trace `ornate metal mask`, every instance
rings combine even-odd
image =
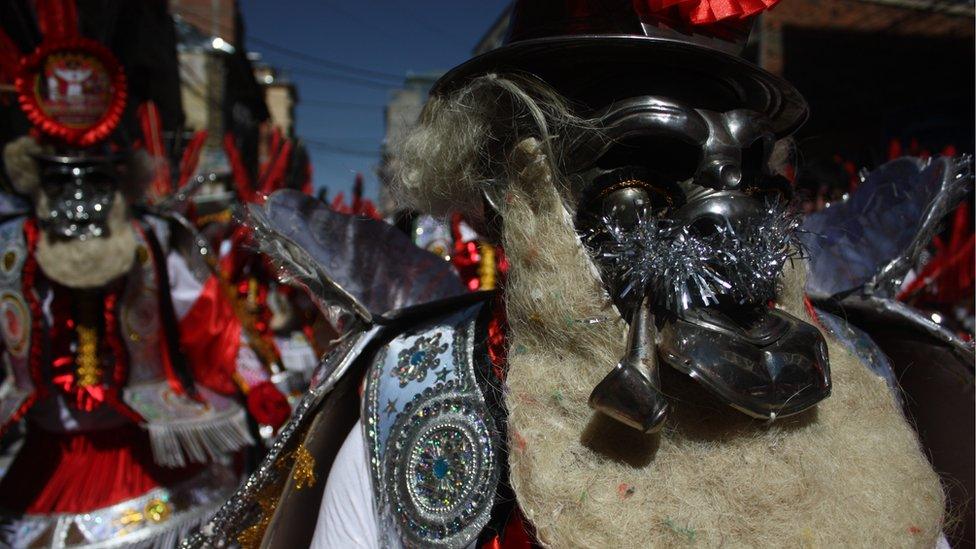
[[[49,208],[46,216],[39,219],[41,226],[59,237],[70,239],[81,239],[102,237],[107,231],[108,216],[114,200],[118,175],[111,160],[103,158],[90,159],[71,157],[46,156],[38,158],[41,166],[41,188],[48,201]]]
[[[624,317],[631,320],[628,354],[591,394],[591,406],[645,432],[661,427],[666,411],[657,370],[658,358],[688,375],[735,408],[758,418],[773,419],[802,411],[830,395],[830,377],[825,342],[816,328],[769,305],[783,267],[798,250],[795,232],[798,223],[785,206],[790,196],[789,182],[767,169],[775,138],[765,117],[748,109],[719,112],[697,109],[661,97],[641,96],[614,103],[599,116],[599,129],[571,143],[568,170],[578,206],[577,228],[602,273],[604,283]]]

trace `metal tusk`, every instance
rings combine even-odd
[[[639,306],[634,310],[629,327],[626,354],[598,385],[593,390],[588,401],[590,407],[644,433],[655,433],[663,426],[668,407],[666,399],[660,390],[660,381],[657,355],[655,347],[656,329],[649,299],[645,297]]]

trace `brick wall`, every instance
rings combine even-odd
[[[923,2],[884,0],[869,1],[859,0],[789,0],[781,3],[761,18],[759,30],[759,64],[773,73],[782,74],[783,68],[782,44],[781,37],[783,27],[818,28],[870,33],[882,33],[892,36],[927,36],[943,38],[972,38],[974,34],[974,21],[971,10],[958,4],[942,10],[925,9],[932,2]]]

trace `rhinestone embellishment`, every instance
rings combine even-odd
[[[426,389],[409,404],[394,426],[385,453],[387,499],[392,505],[401,535],[410,547],[451,546],[476,534],[490,510],[498,477],[493,446],[493,422],[484,412],[483,407],[472,394],[459,393],[456,384],[449,382]]]
[[[365,388],[363,414],[378,521],[378,533],[382,547],[393,546],[432,548],[464,547],[475,541],[490,518],[501,473],[498,429],[478,383],[473,359],[475,323],[481,303],[399,335],[377,351]]]
[[[438,356],[448,350],[448,344],[440,342],[441,334],[435,333],[429,336],[420,336],[411,347],[401,350],[397,356],[397,365],[389,374],[398,378],[400,388],[404,387],[411,381],[421,381],[426,378],[428,371],[438,368],[441,362]]]
[[[474,458],[474,448],[471,440],[463,430],[451,425],[446,425],[428,431],[417,442],[411,453],[409,474],[414,479],[409,485],[411,495],[420,506],[429,511],[438,512],[451,508],[457,504],[458,498],[466,493],[467,466]]]

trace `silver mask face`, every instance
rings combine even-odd
[[[56,158],[42,160],[41,181],[42,192],[46,195],[48,206],[47,215],[39,220],[41,228],[61,238],[76,239],[99,238],[108,232],[108,218],[117,188],[117,175],[110,162],[94,160],[60,159]]]
[[[786,262],[797,253],[796,229],[799,223],[785,205],[791,193],[788,181],[770,172],[767,166],[775,138],[765,118],[752,111],[736,110],[723,113],[693,108],[659,97],[635,97],[614,103],[601,114],[599,129],[570,144],[570,177],[577,202],[577,229],[601,272],[606,288],[631,327],[627,354],[591,395],[591,406],[643,431],[650,432],[662,426],[667,405],[660,391],[658,359],[691,377],[732,406],[752,416],[769,419],[799,413],[830,395],[830,379],[825,342],[816,328],[769,305]],[[652,334],[648,337],[633,333],[636,328]]]

